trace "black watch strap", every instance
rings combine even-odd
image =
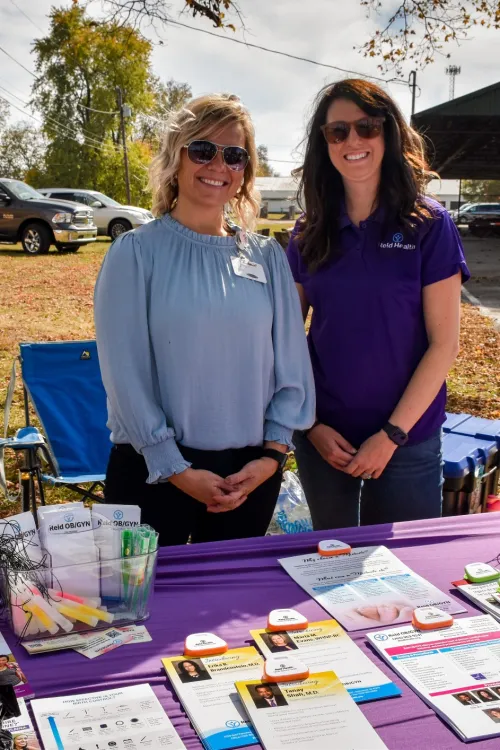
[[[286,463],[288,458],[288,454],[274,449],[268,448],[264,448],[262,452],[262,457],[270,458],[277,461],[279,470],[283,469]]]
[[[405,445],[408,440],[408,434],[406,433],[400,428],[388,422],[382,429],[395,444],[400,447]]]

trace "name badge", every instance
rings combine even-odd
[[[241,255],[236,257],[231,257],[231,261],[234,273],[240,277],[266,284],[267,280],[262,265],[254,262]]]

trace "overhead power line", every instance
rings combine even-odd
[[[304,62],[317,66],[323,67],[354,75],[379,81],[385,83],[396,83],[407,86],[407,81],[399,78],[386,79],[379,77],[340,67],[332,64],[324,63],[290,53],[237,39],[233,37],[220,35],[214,32],[177,21],[171,20],[169,24],[209,35],[219,39],[242,45],[248,48],[256,49],[277,55]]]
[[[0,45],[0,51],[1,51],[8,57],[12,60],[22,68],[34,78],[37,79],[36,75],[17,60],[9,53],[2,47]]]
[[[16,0],[10,0],[11,4],[15,7],[16,7],[19,12],[34,26],[40,31],[45,34],[45,30],[40,27],[23,9],[19,7],[15,1]]]
[[[106,115],[118,115],[121,113],[118,111],[104,111],[96,109],[94,109],[80,103],[78,103],[77,106],[92,112],[101,114]]]

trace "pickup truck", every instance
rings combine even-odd
[[[97,229],[94,223],[92,208],[71,201],[48,199],[37,191],[21,181],[0,177],[0,243],[21,243],[25,252],[32,255],[47,253],[52,244],[60,251],[76,252],[82,245],[96,241]]]

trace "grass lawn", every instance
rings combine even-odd
[[[98,241],[73,254],[63,254],[53,251],[43,256],[28,256],[18,247],[0,245],[0,383],[0,409],[3,410],[12,361],[17,352],[18,343],[22,341],[76,340],[94,337],[92,305],[94,283],[104,255],[109,245],[106,241]],[[491,418],[500,418],[500,334],[475,308],[465,305],[463,309],[462,350],[449,379],[449,409],[456,412],[462,411]],[[10,418],[10,433],[23,425],[22,392],[18,386]],[[16,490],[17,470],[11,452],[7,452],[7,478],[12,482],[11,491]],[[74,498],[67,490],[47,488],[47,500],[54,502]],[[0,517],[17,512],[17,508],[7,504],[0,495]],[[277,229],[285,227],[287,223],[277,222]]]

